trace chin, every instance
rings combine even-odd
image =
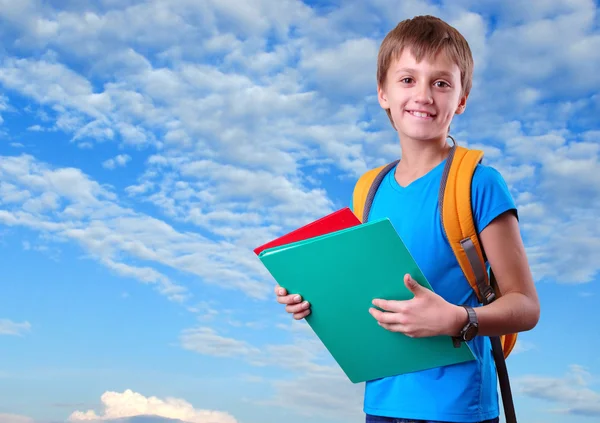
[[[442,138],[443,134],[438,133],[424,132],[408,131],[404,132],[399,130],[400,136],[406,137],[412,139],[416,141],[425,142],[431,141]]]

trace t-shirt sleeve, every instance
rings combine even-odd
[[[513,211],[518,218],[517,208],[515,202],[503,177],[495,168],[479,164],[476,168],[473,176],[472,185],[472,202],[474,218],[478,233],[482,231],[498,216],[507,211]]]

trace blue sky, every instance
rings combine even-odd
[[[293,0],[49,1],[0,1],[0,266],[0,423],[34,423],[94,421],[144,422],[173,420],[187,423],[362,422],[362,385],[350,385],[305,324],[291,321],[272,297],[273,282],[252,251],[254,247],[347,204],[356,178],[367,169],[397,157],[399,143],[375,97],[375,60],[380,39],[400,20],[419,14],[436,14],[456,26],[469,41],[476,61],[474,83],[466,113],[455,119],[451,129],[460,144],[485,149],[486,162],[502,172],[518,204],[524,238],[542,304],[541,321],[534,331],[522,334],[508,364],[520,423],[593,422],[600,420],[599,290],[600,236],[597,216],[600,204],[600,95],[600,39],[598,6],[592,1],[499,2],[451,1],[298,2]]]

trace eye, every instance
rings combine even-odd
[[[405,84],[409,84],[414,81],[413,80],[411,77],[407,77],[403,78],[399,81]]]
[[[445,88],[450,86],[449,84],[444,81],[437,81],[436,80],[435,85],[440,88]]]

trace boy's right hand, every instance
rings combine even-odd
[[[302,299],[300,295],[288,294],[286,290],[277,284],[275,287],[275,294],[276,294],[278,303],[282,304],[286,304],[285,311],[292,314],[294,319],[299,320],[305,317],[311,313],[310,304],[306,301],[302,302]]]

